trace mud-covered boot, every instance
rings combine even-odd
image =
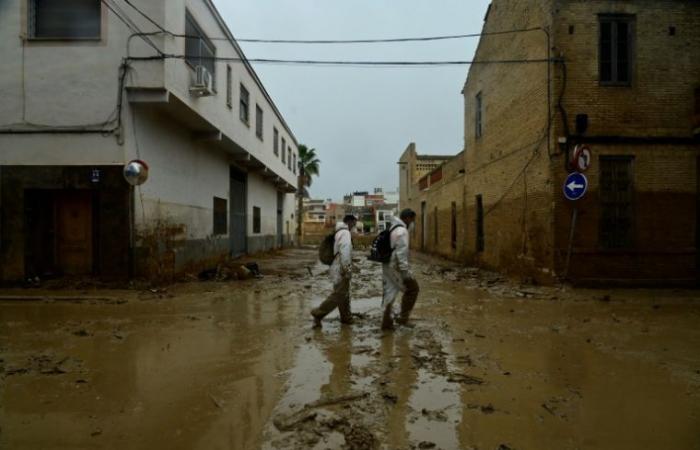
[[[311,315],[313,318],[313,324],[312,328],[314,329],[318,329],[322,328],[322,319],[323,318],[318,315],[317,310],[315,310],[315,309],[311,311]]]
[[[381,325],[382,330],[386,330],[390,331],[395,329],[394,325],[394,321],[392,317],[391,311],[391,307],[387,307],[384,312],[382,322],[382,327]]]

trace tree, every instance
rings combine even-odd
[[[297,228],[298,244],[301,244],[302,239],[303,213],[303,199],[309,197],[308,187],[312,185],[312,178],[319,175],[319,169],[320,161],[317,157],[315,148],[310,149],[305,145],[301,144],[298,146],[299,156],[298,166],[299,171],[298,180],[298,209],[297,216],[298,224]]]

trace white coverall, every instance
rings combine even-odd
[[[335,285],[339,283],[344,276],[351,278],[352,252],[352,237],[347,224],[341,222],[336,225],[336,231],[334,249],[334,255],[337,255],[334,260],[329,270],[331,282]]]
[[[405,291],[405,286],[403,281],[406,276],[412,277],[409,267],[409,233],[406,225],[400,218],[394,217],[392,219],[391,228],[394,228],[390,236],[391,246],[393,250],[390,261],[382,265],[383,273],[383,294],[382,307],[385,308],[392,305],[399,293]]]
[[[350,285],[352,261],[352,238],[347,224],[341,222],[336,225],[334,251],[335,257],[329,271],[330,278],[333,285],[333,289],[328,298],[315,309],[311,313],[318,322],[338,307],[341,323],[349,323],[353,320],[351,319],[350,298]]]

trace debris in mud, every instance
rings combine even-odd
[[[421,414],[430,420],[444,422],[446,422],[448,419],[447,415],[442,411],[434,411],[428,410],[424,408],[423,410],[422,408]]]
[[[396,404],[398,401],[398,396],[394,394],[386,392],[385,392],[383,393],[382,394],[382,398],[391,403]]]
[[[505,444],[500,444],[497,450],[516,450],[511,447]]]
[[[451,383],[458,383],[470,385],[480,385],[484,384],[484,380],[480,379],[480,378],[464,374],[450,373],[447,378],[447,381]]]
[[[481,412],[485,414],[493,414],[495,411],[495,409],[492,404],[487,404],[489,405],[481,406],[480,408]]]
[[[348,450],[372,450],[377,448],[377,441],[375,437],[366,427],[357,425],[352,425],[344,431],[345,443],[344,448]]]
[[[432,442],[426,441],[421,441],[418,446],[419,449],[431,449],[436,448],[436,444]]]
[[[23,367],[8,367],[5,371],[6,376],[15,375],[20,375],[32,373],[36,373],[44,375],[58,375],[81,371],[82,361],[75,358],[66,357],[57,361],[52,356],[45,354],[36,356],[34,354],[27,359],[27,364]]]
[[[303,410],[288,416],[278,416],[273,419],[273,423],[278,430],[283,432],[287,431],[291,431],[298,427],[301,424],[305,422],[315,420],[317,413],[313,411]]]
[[[73,335],[81,337],[85,337],[90,336],[90,333],[89,333],[83,328],[73,332]]]

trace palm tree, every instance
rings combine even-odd
[[[310,149],[305,145],[301,144],[298,146],[299,156],[298,166],[299,171],[298,180],[298,209],[297,216],[298,224],[297,228],[298,244],[301,244],[302,237],[303,215],[303,199],[309,197],[309,193],[307,188],[311,186],[313,177],[319,175],[319,170],[320,160],[317,158],[315,149]]]

